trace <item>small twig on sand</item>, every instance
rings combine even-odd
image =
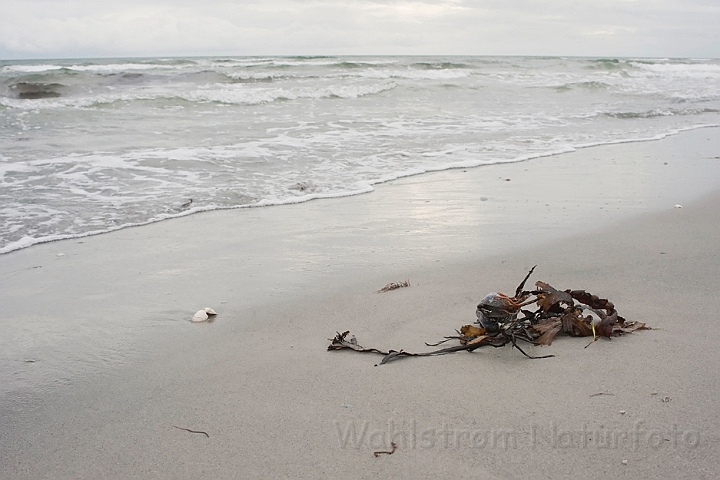
[[[386,286],[379,290],[374,293],[382,293],[393,290],[410,286],[410,284],[409,280],[405,280],[407,281],[397,283],[393,282],[386,285]]]
[[[198,434],[202,434],[206,435],[207,438],[209,438],[209,434],[203,431],[197,431],[172,425],[175,428],[186,431],[192,433]]]
[[[392,450],[388,451],[378,451],[374,452],[374,456],[377,457],[382,454],[386,454],[391,455],[396,451],[397,446],[395,442],[391,442]]]
[[[609,392],[600,392],[593,394],[589,395],[591,398],[594,397],[603,395],[614,396],[614,394]]]

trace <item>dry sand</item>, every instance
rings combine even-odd
[[[720,410],[716,400],[720,392],[717,314],[720,309],[720,131],[704,128],[655,142],[596,147],[535,161],[413,177],[381,186],[370,195],[282,207],[209,213],[94,237],[46,244],[0,257],[0,326],[3,330],[0,399],[0,478],[366,478],[380,476],[403,478],[716,478],[720,469]],[[584,347],[586,339],[560,338],[550,347],[530,347],[534,354],[554,353],[556,358],[531,361],[509,347],[429,358],[404,359],[376,368],[377,356],[325,350],[335,331],[351,330],[362,345],[418,351],[474,319],[475,303],[489,291],[512,292],[530,267],[537,264],[532,280],[544,280],[559,288],[583,288],[612,300],[623,316],[658,328]],[[208,305],[220,312],[213,323],[190,324],[193,313]],[[388,282],[410,279],[411,286],[383,294],[373,293]],[[373,456],[393,441],[399,446],[393,455]]]

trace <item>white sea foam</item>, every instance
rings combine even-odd
[[[9,65],[2,67],[2,72],[35,73],[50,72],[65,69],[70,71],[83,72],[114,73],[151,70],[158,69],[176,70],[186,68],[182,65],[171,65],[147,63],[120,63],[116,64],[90,64],[86,65],[78,64],[66,64],[60,65],[54,64],[32,65]]]
[[[285,89],[281,88],[248,88],[243,85],[224,85],[220,88],[214,86],[185,93],[180,97],[192,102],[217,102],[229,104],[239,104],[254,105],[282,100],[294,100],[306,98],[326,98],[330,97],[353,98],[375,94],[395,88],[396,84],[389,82],[384,83],[367,85],[334,85],[319,87],[305,87]]]
[[[3,66],[0,70],[2,73],[9,72],[30,73],[47,72],[45,71],[59,70],[63,68],[62,66],[56,65],[41,64],[37,65],[24,65],[9,65]]]
[[[444,80],[464,78],[470,75],[471,71],[467,69],[449,69],[427,70],[423,69],[419,70],[415,69],[397,70],[398,69],[389,70],[385,70],[369,69],[369,70],[358,72],[357,75],[365,78],[386,79],[396,78],[414,80]]]
[[[136,92],[118,93],[111,92],[99,94],[92,94],[81,96],[74,96],[31,99],[18,99],[14,98],[0,97],[0,105],[13,109],[24,110],[65,110],[89,108],[112,104],[118,102],[132,102],[175,98],[174,96],[165,92],[141,91]]]
[[[685,78],[702,78],[715,79],[720,78],[720,64],[706,64],[684,63],[648,63],[630,62],[639,69],[661,75]]]
[[[110,73],[141,71],[159,69],[178,70],[184,68],[184,66],[156,64],[149,64],[127,63],[125,64],[111,64],[89,65],[73,65],[66,67],[70,70],[80,71]]]

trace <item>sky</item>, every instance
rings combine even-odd
[[[295,0],[0,0],[0,59],[86,58],[109,57],[276,55],[508,55],[719,58],[720,54],[720,0]]]

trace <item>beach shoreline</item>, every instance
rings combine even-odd
[[[371,192],[376,184],[425,172],[534,159],[588,147],[646,141],[720,125],[717,89],[720,72],[716,60],[567,57],[448,57],[428,56],[293,58],[282,57],[186,58],[141,58],[8,62],[0,70],[0,116],[8,129],[0,139],[0,200],[0,254],[46,241],[77,238],[216,209],[285,204]]]
[[[433,173],[389,182],[367,195],[287,206],[205,213],[94,237],[46,244],[0,256],[0,280],[5,316],[5,359],[0,464],[9,478],[216,477],[417,477],[543,478],[612,477],[712,478],[719,468],[714,453],[720,441],[716,398],[720,384],[713,312],[718,310],[720,207],[720,129],[702,129],[653,142],[596,147],[528,162]],[[529,360],[509,347],[432,358],[408,359],[377,368],[373,356],[324,350],[336,331],[350,330],[362,345],[417,350],[474,320],[475,303],[491,290],[511,293],[530,267],[538,264],[531,281],[543,280],[558,288],[586,289],[613,301],[623,316],[659,328],[584,347],[585,339],[560,338],[550,347],[530,347],[536,353],[554,353],[554,359]],[[213,323],[190,324],[194,311],[208,305],[220,313]],[[411,286],[382,294],[374,293],[385,284],[409,279]],[[399,450],[376,458],[372,451],[385,449],[395,434]],[[173,427],[207,432],[208,437]]]
[[[59,235],[37,239],[28,237],[0,248],[0,255],[42,244],[66,240],[77,240],[98,235],[102,235],[129,228],[143,227],[154,223],[171,220],[187,216],[217,211],[253,208],[273,207],[300,204],[310,201],[335,199],[367,194],[373,192],[377,186],[396,181],[445,171],[474,169],[494,165],[501,165],[528,162],[549,157],[555,157],[585,149],[617,145],[637,143],[654,142],[695,130],[712,129],[720,128],[720,124],[708,123],[677,129],[651,137],[643,138],[615,140],[605,142],[584,144],[556,151],[523,156],[513,159],[500,161],[496,163],[482,164],[471,163],[464,166],[448,166],[437,169],[431,169],[414,173],[402,173],[383,178],[376,182],[369,182],[358,190],[332,194],[309,194],[296,198],[277,202],[266,200],[262,200],[254,204],[250,204],[227,207],[193,207],[186,209],[193,203],[192,199],[177,208],[177,212],[173,214],[167,214],[163,217],[137,223],[130,223],[112,227],[104,230],[97,230],[71,235]],[[295,186],[301,189],[307,188],[310,184],[299,183]]]

